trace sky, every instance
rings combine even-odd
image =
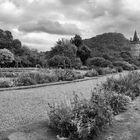
[[[137,30],[138,35],[140,35],[140,0],[0,0],[0,28],[4,30],[10,30],[15,38],[21,40],[22,44],[26,45],[30,48],[34,48],[40,51],[46,51],[51,49],[55,44],[58,39],[65,38],[70,38],[77,34],[81,35],[82,38],[90,38],[99,34],[107,32],[119,32],[124,34],[128,39],[133,36],[134,30]]]

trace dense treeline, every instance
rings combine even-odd
[[[42,60],[44,60],[44,54],[46,53],[39,53],[37,50],[33,49],[32,50],[30,49],[26,46],[22,46],[22,45],[21,41],[17,39],[13,39],[12,33],[10,31],[6,31],[0,30],[0,62],[0,66],[3,67],[34,67],[38,64],[42,66],[44,65]]]
[[[140,64],[139,59],[132,58],[130,50],[130,41],[124,37],[124,35],[120,33],[105,33],[92,38],[83,40],[80,35],[75,35],[74,37],[69,40],[65,39],[61,39],[57,41],[55,45],[51,49],[50,51],[42,52],[38,52],[38,51],[34,49],[30,49],[26,46],[23,46],[20,40],[16,39],[14,39],[11,32],[10,31],[6,31],[0,30],[0,66],[3,67],[36,67],[34,66],[43,67],[51,67],[72,68],[81,68],[82,65],[89,67],[94,66],[99,67],[101,64],[101,67],[109,66],[113,65],[116,60],[117,62],[118,63],[123,61],[125,62],[122,63],[127,62],[131,64],[139,66]]]

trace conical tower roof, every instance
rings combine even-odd
[[[134,42],[138,42],[139,40],[139,38],[138,38],[136,30],[135,29],[133,40]]]

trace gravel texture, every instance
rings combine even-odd
[[[106,76],[100,77],[99,78],[86,81],[82,81],[80,82],[67,84],[63,85],[59,85],[44,87],[28,89],[21,90],[3,91],[0,92],[0,128],[1,132],[3,130],[20,127],[22,125],[24,125],[47,119],[48,105],[48,103],[58,103],[68,101],[73,97],[73,93],[75,92],[77,94],[81,97],[86,98],[90,98],[91,94],[91,91],[99,84],[107,79],[107,77],[110,77],[111,75],[110,76]],[[120,74],[115,74],[114,76],[118,77],[119,75]]]

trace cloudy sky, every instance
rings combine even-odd
[[[76,34],[80,34],[84,38],[88,38],[106,32],[120,32],[124,34],[128,39],[132,35],[135,29],[137,30],[138,34],[140,34],[140,0],[0,0],[0,28],[4,30],[10,30],[15,38],[21,39],[23,45],[25,44],[32,48],[35,48],[39,50],[44,51],[49,50],[55,43],[59,38],[70,38]]]

